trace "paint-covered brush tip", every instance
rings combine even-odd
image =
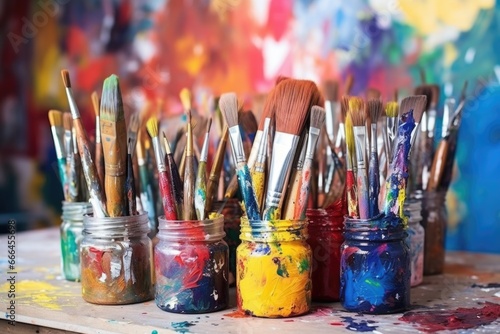
[[[67,69],[63,69],[62,71],[61,69],[61,74],[65,87],[70,88],[71,88],[71,84],[70,80],[69,71]]]
[[[189,90],[190,89],[184,88],[180,91],[180,94],[179,94],[181,102],[185,111],[187,111],[191,109],[191,94]]]
[[[219,102],[219,106],[222,114],[225,120],[229,127],[236,126],[238,123],[238,102],[237,97],[235,93],[225,93],[221,95]]]
[[[311,109],[310,122],[310,126],[316,128],[321,129],[325,121],[325,109],[319,106],[313,106]]]
[[[386,103],[386,105],[385,112],[387,117],[397,117],[398,115],[398,103],[393,101]]]
[[[96,117],[99,116],[100,110],[99,112],[100,106],[100,99],[98,93],[95,91],[93,91],[91,95],[91,99],[92,101],[93,107],[95,114]]]
[[[157,117],[151,117],[147,122],[146,127],[148,132],[152,139],[158,136],[158,120],[155,118]]]
[[[366,114],[365,103],[363,99],[358,97],[351,97],[349,100],[349,111],[354,126],[364,126],[366,122]]]
[[[52,127],[53,126],[59,126],[57,127],[63,126],[63,114],[61,111],[55,110],[49,110],[48,115],[49,121]]]
[[[70,131],[71,131],[73,122],[73,119],[71,113],[67,112],[64,112],[63,115],[63,126],[65,130]]]
[[[373,100],[371,100],[367,102],[368,115],[370,119],[371,123],[377,123],[382,113],[382,104],[381,100],[377,99]]]
[[[420,123],[422,115],[425,110],[427,103],[427,96],[423,95],[416,95],[407,97],[401,102],[400,114],[408,113],[411,109],[413,112],[413,117],[416,123]]]

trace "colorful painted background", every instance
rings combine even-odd
[[[500,5],[491,0],[289,0],[96,0],[80,1],[58,0],[32,1],[1,1],[0,9],[0,227],[4,229],[8,218],[18,219],[18,227],[29,228],[52,225],[58,222],[62,193],[57,179],[55,154],[50,136],[47,114],[49,108],[68,109],[59,73],[65,67],[70,69],[78,103],[88,130],[94,126],[89,94],[94,90],[100,91],[103,79],[111,73],[119,74],[131,111],[137,105],[137,96],[148,99],[165,98],[167,102],[162,112],[165,117],[181,114],[178,92],[184,87],[192,87],[198,106],[202,107],[208,95],[234,90],[250,104],[255,94],[267,92],[278,75],[312,79],[319,83],[327,78],[342,81],[349,72],[355,76],[354,93],[361,93],[370,86],[379,89],[387,100],[397,87],[401,96],[408,95],[421,81],[419,71],[423,69],[427,82],[441,84],[442,97],[457,96],[465,80],[469,80],[468,99],[461,131],[454,182],[447,201],[450,215],[447,248],[500,253],[500,175],[500,19]]]

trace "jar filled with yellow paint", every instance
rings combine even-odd
[[[310,310],[311,300],[311,267],[312,255],[311,250],[306,241],[307,237],[307,221],[297,220],[250,221],[245,217],[241,217],[241,243],[237,249],[237,302],[239,310],[253,316],[272,318],[298,316],[306,313]]]
[[[72,202],[62,201],[62,222],[60,228],[61,256],[61,270],[65,279],[71,281],[80,281],[80,254],[79,250],[83,235],[83,216],[92,213],[92,205],[88,202]]]
[[[152,299],[154,291],[153,280],[153,266],[152,243],[147,234],[150,230],[147,213],[131,216],[98,218],[88,215],[84,217],[84,223],[83,238],[80,249],[82,271],[81,275],[82,297],[88,302],[98,304],[127,304],[140,302]]]

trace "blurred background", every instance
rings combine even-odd
[[[460,135],[453,183],[447,197],[449,216],[447,248],[463,250],[500,253],[500,125],[500,5],[491,0],[282,0],[35,0],[33,1],[0,1],[0,231],[5,232],[8,219],[16,219],[18,230],[58,225],[63,194],[58,178],[56,160],[47,114],[48,109],[69,110],[60,75],[61,68],[68,68],[82,117],[89,134],[93,136],[94,118],[90,97],[92,90],[101,91],[103,79],[115,72],[120,78],[127,109],[141,108],[138,101],[166,99],[160,114],[167,118],[183,114],[178,92],[185,86],[192,90],[196,106],[202,106],[208,96],[234,90],[250,106],[258,103],[280,75],[314,80],[319,85],[326,80],[338,80],[341,86],[347,75],[352,74],[355,79],[353,94],[360,94],[370,87],[380,90],[384,100],[392,99],[395,89],[404,97],[422,82],[422,72],[428,83],[438,83],[441,88],[440,111],[445,97],[458,97],[464,81],[468,80],[467,100]]]

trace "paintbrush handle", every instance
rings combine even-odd
[[[225,126],[221,139],[217,148],[217,151],[214,158],[209,178],[207,184],[207,199],[206,208],[208,212],[212,209],[212,205],[216,190],[219,183],[220,175],[222,168],[224,160],[224,154],[226,150],[228,135],[228,128],[229,127]]]
[[[435,191],[438,187],[442,178],[445,164],[446,158],[448,151],[448,138],[443,138],[440,142],[435,153],[431,169],[428,188],[426,188],[430,191]]]
[[[357,194],[355,182],[354,174],[352,170],[347,170],[346,175],[346,190],[348,206],[348,215],[353,218],[357,218],[358,216],[357,201]]]
[[[206,210],[207,191],[206,186],[206,161],[200,161],[198,165],[198,169],[195,186],[195,198],[194,203],[196,214],[198,220],[205,220]]]
[[[183,186],[179,171],[176,164],[172,153],[166,154],[166,162],[172,182],[172,187],[175,200],[177,207],[178,212],[179,216],[182,212],[183,198]]]
[[[226,198],[230,198],[234,197],[238,189],[238,179],[236,173],[231,179],[226,189],[226,191],[224,197]]]
[[[184,189],[183,192],[184,197],[183,204],[183,220],[189,220],[196,219],[196,216],[194,206],[194,201],[195,193],[194,189],[195,185],[194,159],[193,156],[186,156],[185,159]]]
[[[177,220],[176,206],[172,191],[171,184],[167,171],[162,172],[158,172],[158,178],[159,188],[161,196],[165,217],[166,220]]]
[[[144,165],[139,165],[139,171],[140,183],[141,195],[140,193],[141,202],[145,210],[147,211],[149,219],[154,219],[155,222],[157,218],[156,211],[154,204],[154,200],[152,184],[151,184],[149,176],[149,172],[147,167],[144,163]]]
[[[295,209],[293,219],[304,219],[308,203],[309,196],[310,192],[310,185],[312,169],[313,159],[305,159],[304,166],[301,175],[300,188],[297,190],[299,191],[297,203]]]
[[[380,179],[379,166],[378,155],[376,151],[370,151],[369,168],[369,213],[370,217],[376,217],[379,213],[378,201],[380,190]]]
[[[126,188],[127,206],[127,212],[129,216],[137,214],[136,194],[135,181],[133,170],[132,158],[129,153],[127,156],[127,174],[126,183],[125,190]]]
[[[442,190],[447,191],[451,183],[453,174],[453,169],[455,158],[456,151],[457,147],[458,133],[458,128],[453,128],[450,132],[448,139],[448,148],[445,160],[444,167],[440,183],[438,186],[438,190]]]
[[[95,151],[95,162],[97,170],[97,174],[102,187],[103,187],[104,181],[104,163],[103,150],[102,143],[100,142],[96,142]]]
[[[255,164],[251,171],[251,175],[252,183],[255,193],[256,199],[258,206],[259,210],[262,208],[265,190],[265,186],[266,176],[264,170],[264,166]]]
[[[240,190],[242,195],[246,213],[249,220],[259,220],[260,218],[259,209],[256,198],[254,190],[252,186],[252,181],[251,177],[250,172],[246,163],[239,163],[236,172]]]
[[[357,185],[358,201],[358,205],[359,215],[360,219],[366,219],[370,218],[369,207],[369,192],[368,181],[365,168],[359,168],[357,175]]]
[[[58,173],[60,181],[62,185],[63,190],[63,192],[65,188],[67,183],[66,168],[67,162],[66,157],[63,157],[59,158],[57,163],[58,167]]]
[[[68,202],[78,202],[79,184],[79,176],[77,171],[76,160],[76,156],[74,153],[70,153],[67,160],[68,190],[67,194],[68,196]]]
[[[284,213],[284,219],[297,219],[299,218],[294,216],[297,208],[298,203],[300,200],[302,184],[302,174],[303,176],[302,170],[294,170],[292,177],[292,181],[290,189],[288,192],[289,194],[283,211]]]

